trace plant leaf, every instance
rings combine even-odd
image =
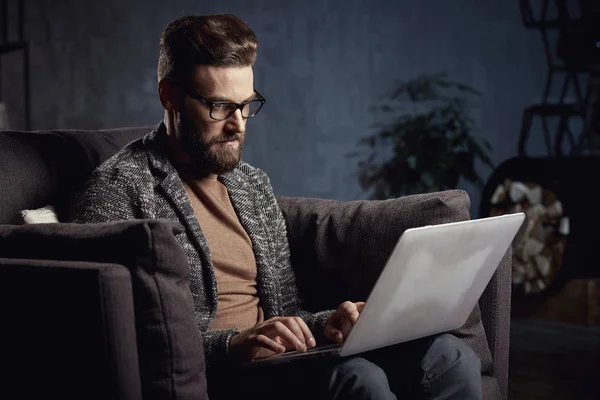
[[[474,132],[474,123],[469,114],[470,108],[478,106],[473,100],[482,94],[470,86],[452,81],[444,72],[431,74],[418,76],[410,80],[398,82],[394,89],[389,91],[389,100],[375,108],[377,112],[396,113],[397,115],[391,124],[376,123],[371,127],[376,130],[374,134],[359,140],[359,145],[366,146],[370,151],[360,154],[362,158],[358,163],[360,184],[371,191],[372,198],[382,198],[455,187],[461,178],[477,183],[482,182],[475,168],[476,161],[481,161],[484,165],[492,166],[490,155],[492,148],[488,141],[478,141]],[[377,160],[383,149],[386,155],[391,150],[392,155],[382,162]]]

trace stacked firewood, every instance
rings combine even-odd
[[[498,185],[491,199],[491,216],[520,212],[525,212],[526,218],[512,244],[513,256],[513,265],[512,276],[513,286],[526,294],[530,294],[543,292],[554,280],[562,266],[569,232],[569,217],[564,215],[563,205],[553,192],[535,183],[526,183],[515,181],[507,180],[502,184]]]

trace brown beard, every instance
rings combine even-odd
[[[196,133],[198,130],[194,123],[186,121],[182,118],[178,122],[176,129],[178,139],[183,150],[192,160],[199,171],[213,174],[220,175],[233,171],[240,162],[243,148],[243,134],[236,132],[225,133],[206,142],[201,139],[201,134]],[[224,147],[215,151],[215,145],[221,142],[231,141],[236,139],[239,144],[238,149],[233,149]]]

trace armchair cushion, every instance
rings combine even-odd
[[[287,224],[292,261],[296,274],[299,288],[307,309],[313,311],[335,308],[344,300],[365,301],[401,234],[408,228],[465,220],[469,219],[470,202],[467,194],[459,189],[440,192],[409,196],[383,201],[359,201],[343,202],[319,199],[279,197],[278,201]],[[493,361],[481,318],[480,308],[478,304],[463,327],[451,333],[466,341],[478,355],[482,364],[482,376],[493,376]],[[493,377],[484,382],[484,391],[489,393],[486,398],[499,396],[498,384]]]
[[[200,399],[207,398],[203,347],[201,337],[196,325],[192,296],[189,286],[189,268],[187,259],[175,236],[184,231],[180,225],[168,221],[152,220],[134,220],[95,224],[41,224],[18,226],[0,225],[0,258],[12,259],[55,260],[119,264],[127,267],[131,275],[140,373],[143,397],[149,399]]]

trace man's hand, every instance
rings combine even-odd
[[[326,324],[324,334],[330,340],[341,344],[347,337],[350,331],[358,319],[360,313],[363,309],[366,303],[360,302],[355,303],[348,301],[342,303],[335,312],[328,320]]]
[[[234,358],[240,361],[248,361],[284,352],[287,350],[297,350],[303,352],[315,346],[316,342],[310,330],[304,321],[299,317],[274,317],[232,337],[230,343],[230,352]]]

